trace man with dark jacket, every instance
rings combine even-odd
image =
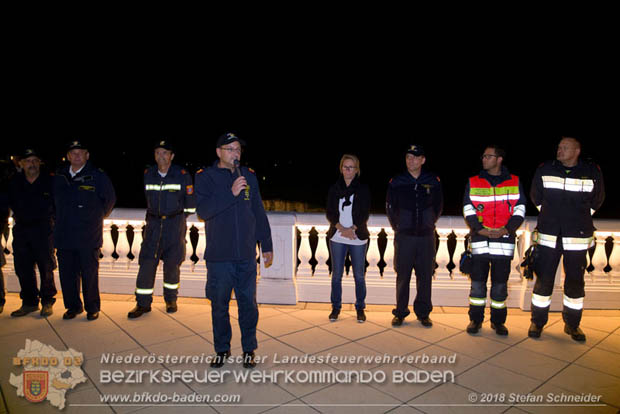
[[[2,242],[5,232],[8,228],[9,209],[8,202],[8,182],[11,176],[12,168],[8,162],[0,161],[0,313],[2,313],[6,302],[5,295],[5,284],[2,269],[6,262],[4,252],[4,247]]]
[[[601,206],[605,197],[603,178],[598,165],[580,160],[581,144],[577,139],[570,137],[563,137],[558,146],[556,160],[543,163],[536,171],[532,184],[530,195],[533,202],[539,211],[536,230],[533,234],[533,242],[537,244],[539,251],[535,266],[536,281],[533,291],[531,324],[527,334],[531,337],[538,338],[548,320],[548,315],[557,267],[562,256],[565,275],[564,283],[563,318],[565,325],[564,331],[577,341],[585,341],[585,335],[579,327],[581,319],[585,294],[584,272],[587,264],[586,255],[589,248],[593,246],[595,229],[593,223],[592,216]]]
[[[470,323],[466,329],[469,334],[477,333],[480,329],[484,318],[487,293],[487,281],[490,269],[491,277],[491,326],[498,335],[509,335],[505,325],[507,310],[505,302],[508,294],[507,284],[510,272],[510,263],[514,256],[516,231],[524,220],[527,201],[518,176],[509,173],[502,164],[506,153],[494,144],[485,148],[482,158],[483,170],[476,176],[470,177],[466,186],[463,204],[463,212],[466,222],[470,228],[470,245],[473,257],[473,268],[471,276],[471,282],[469,315]]]
[[[273,253],[270,226],[262,202],[257,179],[252,169],[238,166],[241,155],[241,146],[246,144],[234,134],[228,133],[219,137],[216,144],[216,152],[218,159],[210,168],[198,171],[195,178],[198,216],[205,221],[206,245],[204,256],[207,266],[206,297],[211,300],[214,343],[216,354],[210,366],[219,369],[230,355],[231,327],[229,317],[229,303],[233,289],[237,300],[243,352],[244,367],[253,368],[256,364],[254,351],[257,347],[256,330],[258,319],[258,309],[256,301],[256,243],[260,242],[264,262],[266,267],[270,266],[273,260]]]
[[[54,203],[52,191],[52,175],[40,172],[41,161],[35,150],[30,148],[25,150],[21,157],[20,164],[22,171],[14,175],[9,185],[9,205],[13,213],[14,224],[13,229],[13,244],[14,266],[21,288],[20,296],[22,300],[22,306],[10,314],[14,317],[21,317],[38,310],[40,300],[42,305],[41,316],[52,316],[56,292],[53,271],[56,267],[56,259],[54,253],[53,235],[54,221]],[[40,289],[37,288],[37,280],[35,272],[35,264],[38,268],[40,279]]]
[[[395,233],[394,246],[394,264],[397,275],[396,288],[397,304],[393,312],[392,326],[401,326],[404,318],[410,314],[408,306],[411,275],[413,268],[416,273],[416,297],[413,305],[415,314],[423,326],[432,327],[432,322],[429,316],[433,308],[431,298],[432,282],[435,260],[435,224],[441,214],[443,206],[443,195],[439,178],[435,174],[425,171],[422,167],[426,160],[424,149],[418,145],[411,145],[406,154],[407,172],[394,177],[389,183],[386,202],[387,216]]]
[[[54,232],[54,242],[57,252],[61,285],[66,310],[63,319],[72,319],[86,308],[88,321],[98,319],[100,308],[100,299],[98,281],[99,257],[103,241],[103,221],[111,212],[116,200],[115,191],[107,175],[88,161],[89,153],[86,146],[79,141],[74,141],[68,146],[67,158],[70,164],[59,169],[54,178],[54,194],[56,214],[56,222]],[[84,305],[80,298],[80,281],[81,281],[84,300]]]
[[[128,313],[128,318],[136,318],[151,310],[153,290],[157,268],[161,258],[163,262],[164,284],[164,297],[167,313],[177,312],[177,296],[180,283],[180,267],[185,258],[186,248],[186,216],[195,213],[195,200],[192,179],[186,170],[172,163],[175,154],[169,141],[162,140],[154,148],[154,154],[157,165],[146,169],[144,176],[144,186],[147,203],[146,224],[139,257],[140,266],[136,283],[136,307]]]

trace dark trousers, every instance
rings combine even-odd
[[[351,260],[355,284],[356,299],[355,306],[356,310],[361,310],[365,309],[366,286],[365,279],[365,269],[366,253],[368,244],[362,245],[351,245],[342,243],[334,242],[330,240],[329,244],[330,248],[332,268],[331,295],[331,301],[333,309],[341,309],[342,303],[342,280],[347,252],[351,254]]]
[[[583,299],[585,296],[585,286],[584,275],[587,262],[586,258],[587,250],[572,251],[563,249],[560,236],[558,239],[556,249],[540,245],[537,247],[539,250],[535,265],[536,282],[532,293],[545,297],[552,296],[556,273],[561,257],[563,257],[563,261],[565,277],[564,284],[564,295],[569,298],[574,299]],[[582,309],[573,309],[565,304],[563,307],[563,319],[566,324],[572,327],[578,327],[580,323],[582,315]],[[548,320],[548,316],[549,306],[543,307],[532,305],[532,315],[531,319],[537,326],[544,326]]]
[[[473,255],[473,265],[471,277],[470,303],[469,312],[470,320],[478,323],[482,323],[484,319],[485,307],[484,303],[478,304],[473,304],[471,299],[486,300],[487,295],[487,281],[490,269],[491,277],[491,322],[495,324],[504,324],[506,320],[507,310],[505,303],[508,294],[507,283],[509,277],[511,260],[509,258],[486,255]]]
[[[433,308],[431,298],[432,282],[435,260],[435,236],[411,236],[397,233],[394,242],[394,262],[397,274],[396,287],[396,307],[392,312],[395,316],[403,318],[410,314],[408,307],[411,275],[414,269],[416,276],[416,289],[417,293],[413,304],[414,312],[418,318],[428,317]]]
[[[42,304],[54,304],[57,291],[54,280],[53,270],[57,267],[54,253],[52,229],[46,225],[42,226],[22,227],[17,224],[13,232],[13,240],[14,266],[21,288],[20,295],[23,305],[30,306],[37,306],[40,300]],[[40,280],[40,289],[38,288],[35,270],[35,265],[38,269]]]
[[[4,306],[5,302],[6,304],[5,293],[5,288],[3,272],[0,266],[0,306]],[[2,248],[1,244],[0,247],[1,248]]]
[[[164,301],[173,302],[177,300],[180,277],[180,267],[185,258],[185,242],[186,226],[184,217],[180,215],[168,220],[157,219],[148,221],[145,231],[145,237],[142,243],[139,258],[140,266],[136,283],[136,299],[139,306],[147,307],[151,305],[156,272],[160,259],[163,260],[164,286]]]
[[[64,305],[66,309],[78,311],[85,308],[87,312],[93,313],[100,311],[100,299],[98,281],[98,274],[100,250],[96,248],[94,249],[58,249],[57,253],[59,268],[59,274],[63,296]],[[84,300],[84,306],[80,298],[80,286],[81,284]]]
[[[238,308],[238,319],[241,332],[241,340],[243,352],[253,352],[257,347],[256,330],[258,319],[258,308],[256,300],[256,260],[235,262],[207,262],[207,272],[206,297],[211,300],[214,344],[216,353],[229,351],[232,332],[229,315],[229,305],[232,291],[234,290]]]

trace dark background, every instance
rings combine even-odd
[[[193,172],[215,161],[214,143],[220,134],[233,131],[248,143],[241,162],[253,168],[260,180],[263,198],[306,202],[312,207],[324,207],[328,186],[338,178],[338,164],[343,152],[360,156],[362,179],[371,186],[374,213],[383,213],[387,184],[391,177],[404,170],[404,151],[411,143],[425,146],[428,168],[439,175],[444,186],[445,215],[461,215],[461,202],[466,178],[480,171],[480,156],[486,144],[495,143],[507,149],[506,166],[521,178],[528,193],[533,172],[542,161],[555,158],[555,148],[562,135],[575,136],[583,143],[582,155],[598,163],[604,175],[608,199],[595,217],[620,218],[618,158],[619,116],[617,66],[609,56],[592,54],[579,65],[542,54],[518,58],[507,53],[482,62],[463,45],[458,54],[439,56],[439,50],[422,56],[386,53],[376,61],[364,55],[350,56],[331,53],[298,54],[289,59],[272,61],[233,54],[229,60],[165,55],[83,53],[66,62],[52,51],[39,60],[10,61],[11,76],[6,76],[3,144],[0,153],[4,157],[19,152],[25,145],[36,146],[52,171],[61,164],[68,142],[78,138],[88,143],[92,162],[110,174],[118,195],[117,207],[145,207],[141,178],[145,167],[153,162],[153,143],[165,138],[177,144],[175,161]],[[527,215],[537,214],[530,202]]]

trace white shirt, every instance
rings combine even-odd
[[[163,178],[165,178],[167,174],[167,171],[166,173],[162,173],[162,172],[158,170],[159,175]]]
[[[72,178],[73,178],[83,169],[85,165],[84,165],[75,172],[74,173],[71,166],[69,169],[69,171]]]
[[[343,207],[345,201],[344,197],[339,200],[339,222],[343,227],[348,228],[353,226],[352,210],[354,198],[354,195],[350,195],[351,205]],[[330,241],[332,241],[344,244],[353,245],[365,245],[367,242],[367,240],[359,240],[356,235],[356,238],[352,240],[348,238],[343,237],[340,231],[338,229]]]

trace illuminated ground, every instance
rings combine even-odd
[[[12,367],[12,359],[28,340],[37,340],[60,350],[71,348],[83,353],[86,361],[82,367],[90,380],[68,392],[64,412],[126,413],[130,412],[311,413],[417,413],[470,412],[474,413],[575,412],[617,413],[620,406],[620,311],[585,311],[582,326],[587,336],[585,344],[577,343],[564,333],[560,314],[554,313],[540,340],[528,339],[529,314],[518,310],[510,310],[507,325],[510,331],[509,337],[497,337],[486,321],[480,334],[472,336],[464,332],[468,319],[465,308],[436,308],[431,316],[435,323],[432,328],[424,328],[410,316],[402,327],[392,328],[390,306],[368,306],[366,324],[357,323],[354,310],[348,304],[337,323],[328,322],[329,305],[311,303],[294,306],[260,306],[260,315],[257,354],[267,359],[257,370],[305,373],[312,371],[370,371],[375,378],[368,383],[308,383],[298,376],[298,383],[285,383],[283,376],[274,383],[265,384],[237,381],[231,375],[223,383],[211,384],[177,382],[173,384],[102,384],[101,375],[105,370],[211,370],[207,364],[175,363],[131,365],[102,363],[101,354],[195,356],[213,354],[210,307],[206,299],[180,299],[177,314],[167,314],[160,296],[156,300],[153,311],[136,320],[128,320],[126,314],[133,306],[133,296],[104,294],[100,319],[89,323],[83,314],[70,321],[62,321],[62,298],[56,303],[54,315],[45,320],[36,313],[20,318],[10,318],[9,313],[19,307],[19,295],[11,293],[0,319],[0,384],[3,398],[0,402],[0,413],[60,412],[48,402],[34,404],[16,396],[16,388],[9,384],[9,373],[21,374],[21,367]],[[143,392],[188,395],[241,394],[241,404],[182,405],[169,403],[158,408],[143,404],[101,404],[100,395],[144,393]],[[349,355],[355,357],[418,357],[415,363],[400,362],[340,363],[286,364],[282,358],[307,355],[318,357]],[[400,371],[413,373],[422,371],[454,372],[454,382],[396,384],[393,377]],[[601,397],[597,405],[573,406],[551,400],[555,398],[590,394]],[[234,306],[231,313],[233,328],[232,355],[242,354]],[[455,355],[457,362],[436,365],[423,358]],[[246,372],[239,363],[231,363],[222,369]],[[526,401],[516,408],[518,396]],[[387,380],[377,381],[384,373]],[[542,402],[526,400],[531,399],[542,398]]]

